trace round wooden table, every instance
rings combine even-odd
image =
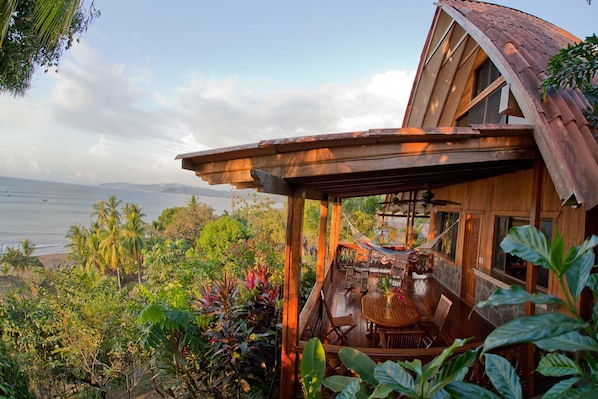
[[[362,313],[365,318],[373,324],[373,330],[374,338],[377,338],[377,329],[380,327],[391,329],[402,329],[414,326],[421,318],[419,311],[411,299],[405,296],[403,302],[395,295],[392,299],[392,306],[388,308],[386,299],[384,295],[378,292],[365,294],[361,299],[362,307]]]

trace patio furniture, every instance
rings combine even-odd
[[[328,338],[329,334],[335,333],[337,338],[333,341],[328,342],[334,344],[340,340],[342,344],[345,344],[347,340],[347,334],[357,326],[357,325],[351,313],[345,316],[332,316],[330,309],[325,299],[324,291],[320,291],[320,298],[324,309],[326,313],[330,323],[330,327],[324,335],[324,338]]]
[[[414,330],[398,331],[386,330],[388,331],[380,330],[380,345],[385,349],[408,348],[420,348],[421,346],[423,337],[426,333],[426,331],[420,330]]]
[[[362,306],[362,314],[368,321],[371,326],[369,333],[374,335],[374,339],[377,339],[379,327],[390,329],[402,329],[411,327],[420,321],[421,316],[416,306],[409,297],[405,297],[405,304],[395,296],[392,297],[391,307],[387,306],[387,301],[384,295],[380,293],[372,293],[363,296],[361,300]]]
[[[391,285],[394,287],[401,287],[404,280],[407,274],[407,267],[401,268],[397,265],[393,264],[393,268],[392,266],[390,273],[391,279]]]
[[[423,342],[426,348],[428,348],[432,346],[438,338],[446,320],[453,302],[442,293],[440,299],[433,316],[431,320],[427,319],[423,319],[418,322],[418,327],[426,331],[425,335],[423,338]]]

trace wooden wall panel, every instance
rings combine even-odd
[[[481,242],[479,256],[483,259],[483,263],[478,265],[478,268],[488,273],[490,272],[493,247],[495,217],[499,215],[529,217],[532,198],[533,171],[530,169],[500,176],[462,184],[433,189],[436,198],[461,202],[461,206],[440,207],[441,210],[459,210],[462,216],[469,212],[483,211],[480,238]],[[564,237],[566,247],[581,244],[585,238],[585,227],[586,214],[583,207],[576,209],[566,206],[562,206],[548,173],[545,168],[542,193],[542,204],[541,217],[552,217],[555,221],[555,233],[557,229]],[[560,295],[560,288],[552,280],[549,285],[550,294]],[[460,264],[460,256],[457,256],[457,264]]]

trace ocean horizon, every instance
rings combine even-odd
[[[191,194],[168,193],[128,189],[33,180],[0,176],[0,254],[6,251],[7,247],[18,248],[20,243],[26,238],[35,246],[34,256],[68,252],[65,246],[68,242],[65,236],[69,228],[74,225],[90,226],[92,221],[93,205],[102,200],[107,201],[112,194],[120,201],[122,207],[126,202],[141,207],[144,221],[149,224],[156,220],[165,209],[182,206],[186,206]],[[199,202],[205,203],[213,208],[216,214],[221,214],[225,211],[231,212],[231,197],[211,197],[195,195]]]

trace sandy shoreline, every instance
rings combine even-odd
[[[59,265],[60,263],[67,262],[68,253],[55,253],[57,254],[53,254],[41,255],[37,256],[45,267],[54,267]]]

